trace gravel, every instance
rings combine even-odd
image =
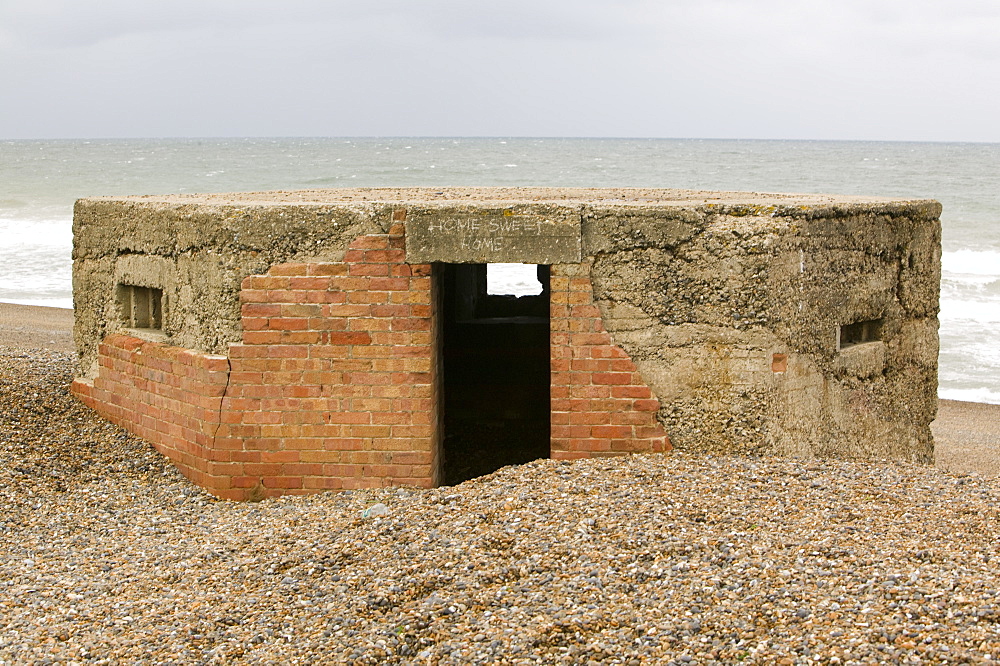
[[[454,486],[429,490],[389,488],[242,503],[218,502],[189,483],[145,443],[93,416],[67,394],[72,355],[0,348],[0,664],[98,663],[510,663],[802,664],[815,663],[990,663],[1000,656],[1000,596],[995,575],[1000,484],[993,478],[961,476],[918,465],[667,455],[561,462],[541,460]]]

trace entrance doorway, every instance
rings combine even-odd
[[[541,293],[529,295],[489,293],[487,285],[488,264],[437,264],[435,274],[438,280],[439,356],[442,366],[439,401],[443,461],[441,478],[444,484],[451,485],[492,472],[504,466],[523,463],[550,455],[550,377],[549,266],[537,266],[536,273]]]

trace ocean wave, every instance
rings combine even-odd
[[[954,298],[941,297],[939,318],[942,322],[951,321],[964,321],[986,323],[1000,323],[1000,298],[966,300]]]
[[[951,388],[939,387],[938,393],[938,397],[942,399],[970,402],[996,404],[1000,404],[1000,392],[993,391],[988,388],[983,387],[971,388]]]
[[[72,247],[72,220],[58,218],[32,219],[0,217],[0,250],[7,249],[13,249],[19,252],[29,251],[34,248],[54,249],[52,248],[68,249]]]
[[[968,280],[956,280],[949,277],[942,277],[940,297],[942,302],[950,301],[963,302],[975,302],[980,303],[1000,300],[1000,279],[987,278]]]
[[[987,278],[1000,279],[1000,250],[981,250],[964,249],[955,251],[943,252],[942,257],[942,273],[951,279],[960,279],[975,276],[982,276]]]

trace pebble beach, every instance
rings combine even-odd
[[[454,486],[432,489],[388,488],[239,503],[218,501],[189,483],[151,446],[93,415],[67,393],[76,366],[66,340],[45,334],[42,346],[0,344],[0,664],[262,664],[266,663],[757,664],[993,663],[1000,660],[1000,591],[996,575],[1000,510],[1000,480],[988,473],[958,470],[963,456],[955,455],[952,471],[914,464],[692,456],[678,453],[562,463],[543,459]],[[982,430],[990,430],[996,410],[986,410]]]

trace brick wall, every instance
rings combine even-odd
[[[389,234],[363,236],[351,243],[342,263],[277,264],[266,275],[246,277],[241,288],[243,342],[230,347],[229,358],[204,354],[124,335],[109,336],[100,347],[99,373],[93,381],[76,379],[72,389],[80,399],[109,419],[154,444],[191,479],[223,498],[242,499],[331,489],[396,484],[431,486],[436,483],[436,447],[432,425],[433,345],[430,265],[405,265],[402,226],[396,224]]]
[[[395,225],[388,234],[361,236],[350,245],[341,263],[279,264],[265,274],[247,277],[242,284],[242,344],[231,345],[228,357],[201,353],[121,334],[108,336],[99,347],[99,374],[92,380],[76,379],[72,390],[87,405],[156,446],[192,480],[222,498],[241,499],[378,485],[405,484],[428,487],[438,483],[438,453],[435,393],[433,303],[429,265],[406,265],[402,225]],[[669,441],[654,417],[659,404],[629,358],[604,329],[585,266],[552,266],[551,332],[551,456],[566,459],[641,451],[669,451]]]
[[[284,264],[273,267],[265,276],[250,276],[243,282],[243,344],[230,347],[232,371],[215,446],[235,452],[228,469],[234,487],[272,494],[396,484],[431,486],[436,482],[436,448],[432,425],[433,345],[430,265],[405,265],[402,226],[387,235],[363,236],[352,243],[341,264]],[[252,451],[253,459],[240,459]]]
[[[659,403],[626,352],[614,343],[604,327],[599,308],[594,302],[588,262],[581,265],[559,265],[551,267],[551,454],[553,458],[571,459],[595,456],[620,455],[633,452],[661,452],[671,450],[669,439],[655,418]]]
[[[214,470],[214,435],[220,421],[220,412],[229,377],[229,361],[225,356],[210,355],[118,334],[109,336],[99,345],[99,373],[92,381],[76,379],[71,389],[79,399],[111,421],[129,430],[149,442],[173,461],[182,472],[196,483],[214,491],[228,489],[231,481]]]

